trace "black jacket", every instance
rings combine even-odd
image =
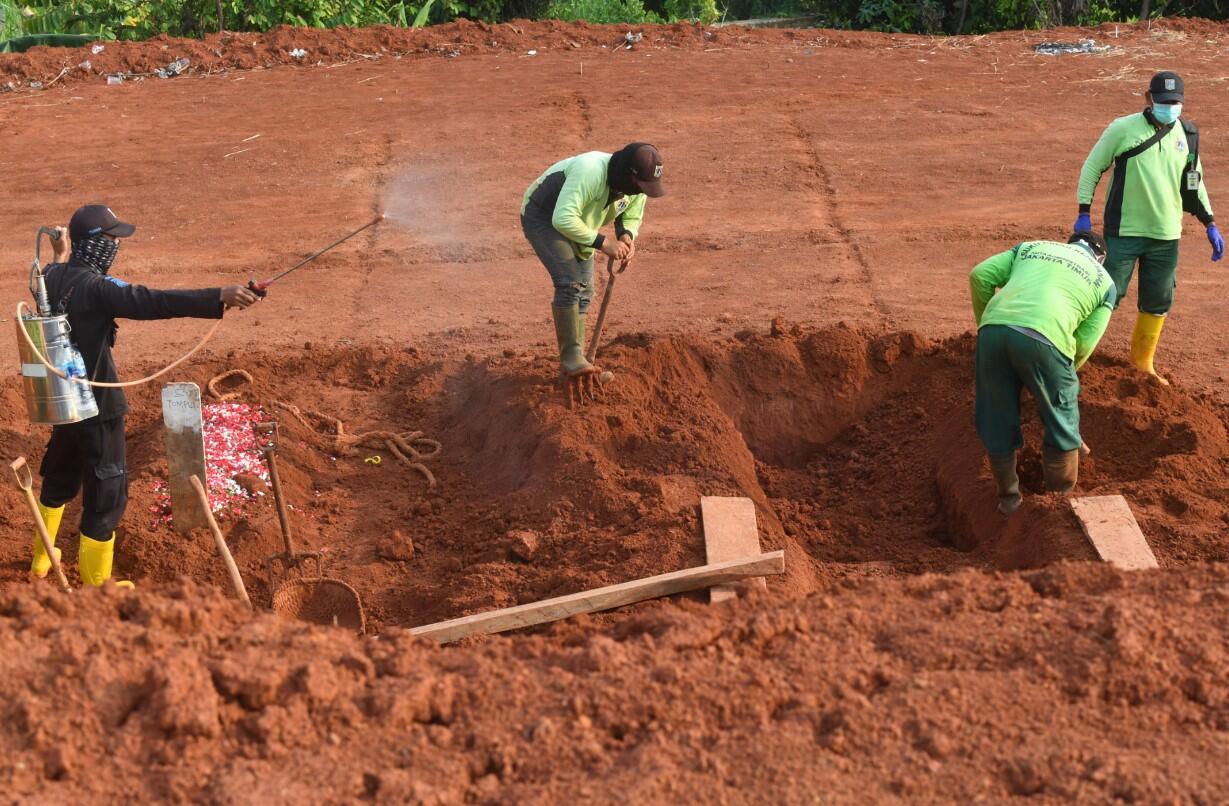
[[[111,352],[118,328],[115,319],[155,320],[182,317],[221,318],[223,314],[219,288],[163,291],[130,284],[71,259],[67,264],[52,264],[45,269],[48,300],[54,314],[68,313],[72,341],[82,354],[89,379],[97,381],[114,382],[119,380]],[[117,417],[127,412],[127,402],[122,389],[94,387],[93,391],[98,404],[100,421]]]

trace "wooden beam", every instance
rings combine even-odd
[[[748,497],[735,497],[701,496],[701,510],[707,562],[713,564],[759,555],[761,550],[754,502]],[[710,602],[715,603],[737,597],[733,586],[721,585],[710,588]],[[765,581],[758,577],[754,583],[762,589],[766,587]]]
[[[1100,558],[1121,569],[1130,570],[1157,568],[1158,563],[1125,498],[1119,495],[1070,498],[1071,505],[1085,533]]]
[[[784,551],[777,551],[728,562],[701,566],[509,608],[464,617],[410,629],[411,634],[431,638],[445,644],[472,635],[497,633],[559,620],[580,614],[602,611],[650,599],[704,588],[717,584],[736,582],[745,578],[783,573],[785,565]]]

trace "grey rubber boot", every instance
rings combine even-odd
[[[566,308],[552,307],[558,345],[561,370],[563,375],[571,377],[595,371],[595,367],[585,359],[583,352],[584,323],[579,314],[578,305],[573,305]]]
[[[1021,496],[1016,466],[1017,455],[1015,451],[1004,454],[988,454],[991,471],[996,484],[998,499],[998,510],[1005,516],[1009,515],[1017,509],[1021,502]]]
[[[1062,451],[1054,447],[1042,444],[1043,471],[1045,484],[1047,491],[1065,493],[1073,491],[1078,479],[1079,450]]]

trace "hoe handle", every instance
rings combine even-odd
[[[200,480],[196,475],[192,475],[189,480],[197,495],[216,543],[219,552],[222,556],[233,586],[239,599],[251,610],[252,606],[239,571],[212,512],[206,491]]]
[[[614,257],[608,257],[607,266],[607,281],[598,315],[597,321],[593,330],[585,357],[591,363],[595,360],[604,324],[617,276],[627,269],[627,263],[622,263],[618,271],[614,271]]]

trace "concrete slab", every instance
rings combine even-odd
[[[754,502],[747,497],[731,497],[701,496],[701,510],[707,560],[709,564],[721,563],[754,557],[761,553]],[[727,600],[736,596],[734,588],[727,585],[718,585],[710,588],[710,602],[714,603]],[[761,588],[765,587],[764,578],[756,578],[752,583]]]
[[[1100,557],[1120,569],[1131,570],[1158,568],[1158,563],[1125,498],[1119,495],[1072,498],[1071,505],[1085,533]]]

